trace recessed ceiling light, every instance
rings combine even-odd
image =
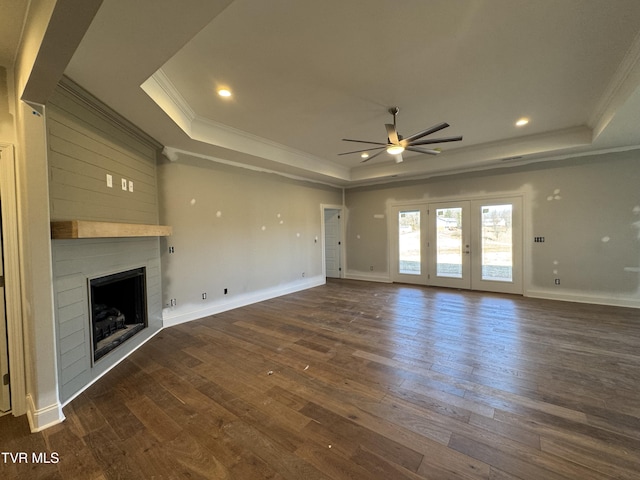
[[[369,157],[369,154],[365,152],[366,153],[362,153],[361,156],[361,158],[365,159]]]
[[[522,117],[524,118],[520,118],[516,123],[516,126],[523,126],[528,124],[530,119]]]
[[[230,90],[223,88],[218,90],[218,95],[222,97],[231,97],[232,94]]]

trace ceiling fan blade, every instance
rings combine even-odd
[[[397,132],[395,126],[391,124],[385,124],[386,129],[387,131],[387,135],[390,142],[391,143],[395,145],[399,144],[399,140]]]
[[[454,137],[446,137],[435,139],[431,139],[423,140],[415,142],[411,142],[410,145],[411,146],[423,145],[440,143],[460,141],[464,138],[461,136],[456,136]]]
[[[354,151],[347,152],[337,154],[339,155],[346,155],[356,153],[366,152],[385,148],[384,146],[380,147],[374,147],[366,149]]]
[[[383,149],[381,149],[379,152],[361,161],[361,163],[364,163],[374,158],[382,153],[383,153],[387,150]]]
[[[413,141],[441,130],[445,128],[449,127],[449,123],[444,122],[430,128],[414,134],[404,139],[403,142],[405,145],[410,143]]]
[[[365,141],[361,140],[349,139],[343,138],[342,140],[344,141],[361,143],[377,145],[381,145],[385,146],[388,144],[386,143],[377,142]]]
[[[422,153],[425,154],[436,155],[440,153],[441,152],[437,150],[421,149],[416,148],[412,147],[406,147],[405,150]]]

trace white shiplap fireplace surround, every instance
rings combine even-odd
[[[54,286],[57,334],[59,389],[60,400],[65,404],[159,331],[162,327],[162,303],[159,238],[108,238],[101,239],[53,240],[53,258]],[[133,269],[144,267],[146,272],[146,297],[148,326],[126,342],[97,361],[93,363],[91,343],[91,322],[89,292],[90,279]]]

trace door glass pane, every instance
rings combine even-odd
[[[513,277],[512,212],[512,204],[505,205],[481,206],[482,276],[483,280],[503,281],[508,282],[512,281]]]
[[[401,211],[398,218],[399,246],[399,274],[421,275],[421,269],[420,211]]]
[[[457,207],[455,208],[446,208],[436,209],[436,271],[436,275],[440,277],[462,278],[462,257],[463,253],[462,226],[462,208]]]

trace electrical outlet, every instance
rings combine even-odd
[[[560,279],[558,278],[556,278],[554,282],[555,284],[556,285],[560,285]]]
[[[373,271],[374,270],[374,266],[370,266],[370,271]]]
[[[128,184],[128,188],[129,192],[133,192],[134,190],[133,181],[129,180]]]
[[[170,299],[170,306],[176,306],[177,302],[176,299]]]
[[[207,294],[205,293],[202,294],[202,299],[205,300],[206,300],[207,296]]]
[[[226,288],[224,288],[224,294],[227,295],[228,293],[228,289]]]
[[[171,254],[175,252],[175,250],[173,246],[170,246],[169,249],[169,253]]]

